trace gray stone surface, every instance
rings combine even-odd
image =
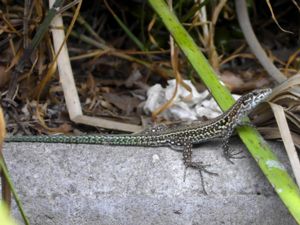
[[[8,143],[4,147],[5,157],[16,188],[32,224],[49,225],[67,224],[112,225],[126,224],[189,225],[212,224],[296,224],[263,175],[252,158],[246,152],[245,147],[236,140],[230,146],[236,149],[244,149],[245,159],[236,160],[234,166],[224,159],[219,142],[206,143],[195,149],[195,159],[211,164],[210,170],[219,174],[218,176],[203,174],[208,195],[204,195],[200,181],[199,173],[192,169],[187,170],[186,178],[183,182],[184,169],[181,153],[165,148],[118,147],[110,146],[55,144]],[[286,161],[281,144],[273,142],[272,147],[276,149],[283,161]],[[14,216],[21,222],[21,218],[14,205]]]

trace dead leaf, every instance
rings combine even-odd
[[[3,88],[9,80],[10,78],[11,73],[10,69],[9,71],[6,71],[5,67],[1,66],[0,67],[0,88]]]

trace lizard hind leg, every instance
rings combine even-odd
[[[193,162],[192,159],[192,143],[188,142],[185,141],[182,145],[183,147],[183,159],[185,167],[184,178],[185,181],[186,171],[186,169],[190,167],[198,170],[200,175],[201,183],[203,190],[204,194],[207,194],[204,183],[203,172],[204,172],[211,175],[219,175],[216,173],[214,173],[206,169],[206,168],[210,166],[209,164],[204,164],[201,162]]]

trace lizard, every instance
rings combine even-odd
[[[159,146],[168,146],[174,149],[180,148],[183,152],[183,161],[186,168],[191,168],[198,169],[202,179],[201,170],[208,172],[210,171],[205,170],[202,162],[194,162],[192,159],[192,149],[193,145],[213,139],[218,138],[222,138],[222,146],[225,157],[230,160],[233,155],[229,150],[229,140],[237,126],[249,125],[252,126],[249,121],[245,120],[249,113],[261,103],[267,99],[272,92],[272,89],[267,88],[265,89],[257,89],[240,97],[231,108],[221,115],[211,120],[203,122],[204,123],[197,121],[190,124],[186,124],[170,127],[163,125],[154,126],[137,133],[132,134],[108,135],[82,135],[78,136],[58,135],[19,136],[13,136],[6,139],[5,142],[31,142],[54,143],[88,144],[109,145],[121,145],[158,147]]]

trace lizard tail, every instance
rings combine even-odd
[[[61,143],[82,144],[91,144],[114,145],[144,145],[147,141],[145,136],[120,135],[86,135],[78,136],[58,135],[40,135],[36,136],[15,136],[9,137],[5,139],[5,142],[29,142],[52,143]]]

